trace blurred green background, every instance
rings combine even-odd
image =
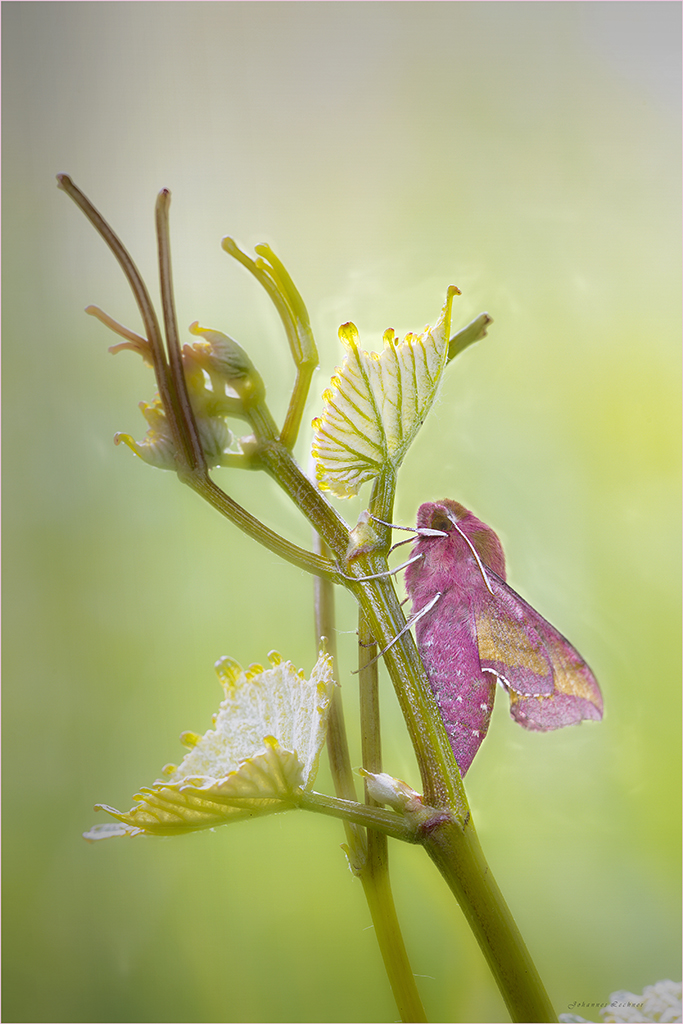
[[[171,188],[175,280],[180,325],[199,322],[237,337],[264,372],[276,415],[286,408],[292,366],[277,317],[255,282],[219,248],[225,233],[247,247],[267,240],[287,266],[309,306],[322,357],[307,424],[341,354],[336,327],[352,318],[367,347],[379,347],[383,329],[418,330],[437,318],[448,284],[459,285],[455,327],[486,309],[496,320],[487,338],[458,358],[400,479],[395,521],[411,524],[419,503],[448,496],[462,501],[499,532],[506,548],[511,584],[577,644],[600,678],[607,708],[603,723],[545,735],[527,734],[511,722],[501,695],[491,733],[467,779],[479,837],[558,1010],[679,975],[679,827],[680,5],[676,3],[8,3],[3,5],[5,558],[4,745],[4,1014],[5,1021],[384,1021],[397,1019],[360,888],[345,866],[340,823],[300,812],[176,839],[85,844],[96,800],[128,809],[134,792],[182,755],[181,730],[205,731],[221,697],[212,662],[225,653],[248,665],[274,648],[308,671],[315,660],[309,577],[251,543],[168,474],[150,469],[111,443],[115,430],[145,434],[136,402],[153,398],[152,376],[133,355],[108,356],[114,338],[81,310],[91,302],[140,331],[134,302],[109,252],[54,181],[67,171],[121,233],[156,295],[153,211],[157,190]],[[392,845],[393,879],[408,948],[431,1021],[508,1019],[490,974],[455,904],[421,850]],[[298,543],[309,545],[308,529],[274,484],[255,475],[219,472],[218,479],[238,501]],[[360,761],[354,695],[355,608],[343,594],[338,601],[342,677],[354,762]],[[420,785],[389,682],[384,678],[385,770]],[[354,522],[363,500],[342,506]],[[325,765],[315,786],[331,790]],[[298,448],[306,465],[309,430]]]

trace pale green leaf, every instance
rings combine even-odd
[[[116,817],[121,825],[96,826],[84,835],[90,840],[143,833],[169,835],[211,827],[241,818],[261,815],[297,807],[299,794],[312,786],[325,736],[332,689],[334,685],[330,655],[321,654],[309,680],[273,651],[270,670],[255,664],[245,671],[232,659],[223,658],[215,665],[226,693],[212,729],[202,737],[186,732],[181,738],[192,748],[178,767],[170,765],[164,770],[166,778],[156,782],[152,788],[143,788],[136,797],[137,805],[128,812],[120,812],[105,805],[96,805]]]
[[[324,393],[325,406],[321,417],[313,421],[315,432],[312,451],[317,464],[316,473],[319,488],[331,490],[338,497],[354,496],[363,484],[377,476],[384,467],[398,468],[436,397],[449,356],[449,340],[452,297],[459,292],[451,285],[439,321],[419,335],[409,334],[400,342],[391,329],[384,333],[384,349],[380,354],[360,349],[357,328],[350,323],[340,327],[339,335],[347,351],[342,365],[332,379],[330,389]]]

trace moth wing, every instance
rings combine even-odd
[[[478,606],[475,613],[476,632],[481,668],[498,676],[509,689],[526,696],[547,696],[552,694],[555,688],[553,666],[542,636],[536,627],[538,622],[549,625],[528,605],[496,574],[487,568],[487,576],[493,592],[492,597]]]
[[[588,719],[601,720],[603,710],[602,696],[596,680],[588,665],[568,640],[498,576],[489,569],[487,573],[494,598],[477,614],[476,621],[481,667],[497,675],[508,689],[511,705],[511,716],[523,727],[536,731],[549,731]]]

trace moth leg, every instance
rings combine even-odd
[[[437,592],[434,597],[407,621],[405,625],[399,632],[376,657],[367,664],[372,665],[390,649],[401,637],[408,630],[418,621],[432,609],[441,597],[441,592]],[[358,674],[357,670],[351,673]]]
[[[346,579],[350,580],[365,581],[392,575],[401,571],[414,562],[424,557],[422,554],[417,554],[394,569],[372,574],[361,576],[350,576],[340,571],[342,576]]]

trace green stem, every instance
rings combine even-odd
[[[482,313],[467,325],[450,338],[449,344],[448,357],[449,362],[457,355],[461,353],[465,348],[486,336],[488,327],[493,321],[492,317],[487,313]]]
[[[255,262],[238,248],[233,239],[223,238],[222,248],[236,259],[251,272],[268,293],[281,317],[289,343],[296,370],[296,377],[280,439],[287,448],[293,448],[297,437],[307,398],[312,376],[318,364],[318,356],[307,310],[303,301],[291,278],[283,265],[267,245],[258,245],[255,250],[261,258]]]
[[[402,814],[318,794],[303,792],[297,799],[297,806],[367,825],[369,838],[375,829],[385,835],[424,847],[438,868],[457,900],[489,965],[513,1021],[523,1024],[556,1024],[557,1017],[519,930],[487,863],[470,817],[464,823],[456,820],[446,811],[422,805],[419,810]],[[392,948],[393,943],[401,940],[391,921],[384,916],[388,902],[381,888],[384,883],[380,872],[376,886],[369,886],[366,893],[375,924],[381,931],[378,935],[383,954],[388,950],[390,960],[402,956],[402,951]],[[414,1007],[407,1020],[421,1020]]]
[[[345,556],[349,541],[349,530],[348,526],[305,475],[285,445],[277,439],[261,445],[258,450],[258,457],[269,474],[288,495],[306,517],[319,535],[323,538],[337,558],[341,559]],[[334,582],[343,582],[340,574]]]
[[[387,836],[374,829],[368,829],[369,861],[361,876],[378,943],[399,1013],[403,1022],[426,1022],[428,1019],[420,998],[399,925],[389,878],[388,865]]]
[[[375,829],[399,840],[413,844],[421,841],[419,824],[412,822],[409,818],[379,807],[374,807],[311,791],[302,791],[297,797],[297,806],[303,809],[313,811]]]
[[[486,861],[471,819],[462,827],[456,822],[446,820],[427,832],[422,841],[425,848],[439,869],[458,901],[489,965],[508,1008],[512,1021],[518,1022],[550,1024],[557,1021],[556,1014],[517,926]]]
[[[132,291],[142,319],[149,344],[160,398],[168,419],[177,452],[183,452],[187,445],[187,440],[181,433],[176,396],[166,356],[159,323],[147,289],[134,261],[118,236],[87,197],[66,174],[57,174],[58,187],[68,195],[81,210],[105,242],[117,261]]]
[[[382,765],[378,674],[378,664],[376,658],[376,644],[363,612],[359,610],[359,619],[358,636],[360,709],[362,752],[362,763],[365,770],[374,773],[382,772]],[[375,803],[366,793],[366,802],[371,805]]]
[[[390,880],[387,835],[370,828],[367,834],[367,860],[360,875],[385,968],[402,1021],[407,1022],[427,1022],[427,1017],[421,1001],[404,942],[395,906]],[[382,771],[378,669],[375,643],[362,610],[359,614],[359,672],[362,751],[363,767],[368,771],[376,774]],[[370,807],[379,806],[368,794],[366,784],[366,804]]]
[[[357,798],[352,770],[344,717],[341,689],[338,685],[333,691],[329,715],[326,741],[333,783],[337,797],[356,802]],[[339,684],[334,601],[334,585],[328,580],[319,576],[314,578],[314,606],[316,641],[318,646],[324,637],[327,650],[332,657],[334,678]],[[367,845],[364,831],[356,825],[344,820],[349,862],[353,873],[359,875],[366,861]],[[328,550],[319,535],[314,531],[314,548],[317,554],[324,555]]]
[[[327,559],[309,552],[293,544],[271,530],[234,501],[206,475],[195,474],[184,479],[186,483],[218,511],[249,536],[290,563],[313,574],[337,582],[341,582],[341,577],[334,564]]]
[[[183,469],[206,471],[206,462],[190,401],[182,361],[173,289],[169,224],[170,192],[164,188],[158,195],[155,209],[161,298],[169,362],[169,370],[172,383],[172,394],[178,407],[172,418],[167,410],[167,419],[173,419],[178,426],[182,444]]]

